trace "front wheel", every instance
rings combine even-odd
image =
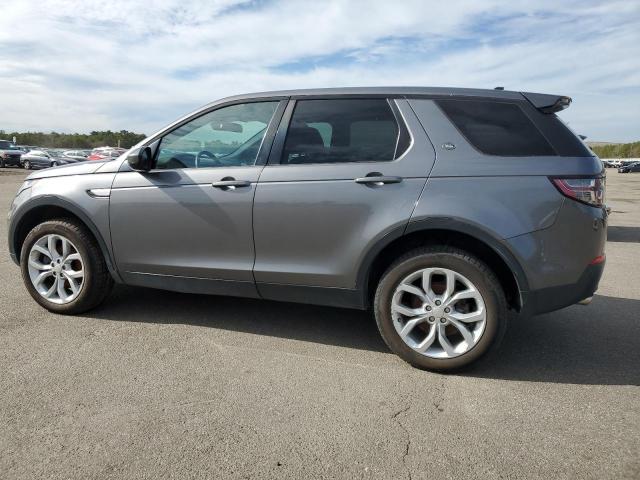
[[[30,170],[31,168],[30,162],[27,160],[26,159],[23,163],[23,168],[26,170]]]
[[[374,304],[376,322],[383,338],[392,351],[409,363],[419,368],[440,371],[458,369],[475,361],[499,344],[506,330],[507,306],[504,293],[495,275],[485,263],[467,252],[453,247],[441,246],[414,250],[400,258],[385,272],[377,288]]]
[[[26,237],[21,250],[20,261],[23,279],[29,293],[40,305],[52,312],[63,314],[75,314],[84,312],[98,306],[108,295],[113,285],[113,281],[109,273],[103,256],[95,240],[83,225],[72,220],[60,219],[43,222],[32,229]]]
[[[54,167],[58,166],[58,163],[54,161],[55,162],[51,162],[51,165],[49,166]]]

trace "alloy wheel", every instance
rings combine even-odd
[[[48,234],[37,240],[31,248],[28,258],[28,269],[31,282],[36,291],[49,302],[60,304],[66,304],[75,300],[82,290],[85,273],[83,260],[78,250],[72,242],[63,236],[55,234]]]
[[[398,334],[405,344],[417,352],[428,357],[444,359],[457,357],[471,350],[481,338],[486,326],[486,309],[484,300],[479,291],[469,279],[457,272],[446,268],[425,268],[414,272],[403,279],[396,288],[392,297],[391,313],[394,326]]]

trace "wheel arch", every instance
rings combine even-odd
[[[30,201],[16,211],[9,226],[9,247],[11,255],[18,264],[19,262],[22,246],[27,235],[36,225],[45,221],[60,218],[74,219],[85,227],[96,241],[104,258],[109,271],[115,281],[122,282],[115,266],[111,253],[105,240],[97,227],[86,213],[80,208],[68,201],[55,196],[43,196]]]
[[[509,307],[517,311],[523,311],[526,304],[529,288],[527,277],[519,262],[503,241],[482,227],[463,220],[447,217],[437,217],[410,222],[404,231],[395,231],[388,234],[374,245],[367,254],[358,274],[358,283],[363,296],[363,303],[366,307],[370,306],[378,281],[386,270],[396,258],[410,250],[427,245],[443,245],[454,246],[465,250],[481,259],[494,271],[506,294]]]

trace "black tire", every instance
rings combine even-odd
[[[433,246],[414,250],[397,259],[383,275],[378,285],[374,301],[374,312],[379,331],[389,348],[401,358],[417,368],[435,371],[447,371],[459,369],[476,361],[488,353],[497,349],[506,331],[508,315],[507,303],[503,289],[492,270],[482,261],[464,250],[447,246]],[[446,268],[458,272],[471,281],[482,295],[486,310],[486,325],[481,337],[469,351],[456,357],[443,359],[429,357],[414,350],[404,342],[394,327],[391,311],[391,302],[395,289],[404,278],[413,272],[428,267]]]
[[[23,168],[27,170],[29,170],[31,169],[31,165],[29,161],[27,160],[26,159],[23,163]]]
[[[28,291],[35,301],[48,310],[55,313],[73,315],[91,310],[103,302],[110,293],[114,283],[106,265],[103,255],[94,238],[83,225],[75,221],[66,219],[56,219],[44,222],[33,228],[26,237],[21,249],[20,262],[23,280]],[[30,279],[28,267],[28,257],[33,244],[39,239],[48,234],[56,234],[64,236],[74,244],[82,258],[85,272],[83,284],[79,295],[69,303],[63,304],[57,304],[49,301],[38,293]]]
[[[54,167],[58,166],[58,163],[54,161],[53,163],[52,161],[50,167]]]
[[[5,168],[5,161],[4,159],[0,157],[0,168]]]

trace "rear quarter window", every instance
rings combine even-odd
[[[440,99],[435,101],[445,114],[462,134],[476,149],[485,154],[499,156],[553,156],[558,154],[519,105],[513,103],[479,100]]]

